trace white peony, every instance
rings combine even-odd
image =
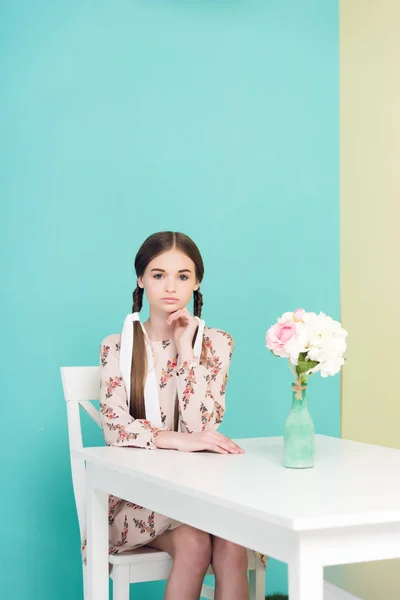
[[[288,354],[290,362],[294,365],[298,365],[298,358],[300,353],[306,352],[309,347],[310,341],[310,333],[307,327],[304,323],[296,323],[296,335],[286,344],[285,349]]]
[[[322,312],[318,315],[307,313],[304,319],[306,328],[308,328],[310,337],[310,343],[307,354],[308,359],[320,363],[310,372],[320,372],[322,377],[333,376],[339,372],[344,363],[343,356],[347,348],[347,344],[346,339],[348,334],[338,321],[334,320]]]
[[[285,324],[291,328],[295,327],[296,332],[284,345],[280,352],[280,356],[288,357],[291,364],[297,366],[299,362],[299,355],[302,354],[301,380],[305,381],[311,373],[320,372],[322,377],[333,376],[339,372],[344,363],[344,354],[347,348],[347,332],[340,323],[322,312],[318,314],[311,312],[305,312],[302,308],[292,312],[286,312],[276,321],[280,324]],[[318,364],[313,364],[309,370],[303,370],[308,360]]]
[[[293,319],[294,312],[284,312],[282,316],[277,319],[277,322],[280,323],[285,323],[289,321],[292,321]]]

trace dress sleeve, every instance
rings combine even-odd
[[[207,349],[207,358],[205,364],[200,364],[198,358],[178,365],[176,373],[177,377],[177,389],[179,401],[179,407],[183,431],[190,433],[208,430],[217,429],[222,421],[225,410],[225,396],[229,370],[234,347],[234,341],[231,335],[225,331],[209,328],[205,334],[205,341]]]
[[[150,449],[156,449],[154,438],[158,431],[149,421],[141,419],[135,419],[130,415],[128,406],[127,393],[119,367],[119,355],[117,351],[118,345],[107,338],[100,343],[100,414],[101,424],[105,440],[108,445],[120,447],[136,447]]]

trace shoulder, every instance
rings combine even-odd
[[[100,343],[100,353],[108,352],[107,353],[111,350],[114,353],[118,354],[120,350],[120,345],[121,333],[116,333],[106,336]]]
[[[214,346],[223,347],[227,347],[231,353],[234,348],[235,341],[232,335],[226,331],[218,328],[214,328],[205,326],[204,331],[204,337],[207,345],[207,341]]]

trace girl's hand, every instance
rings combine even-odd
[[[157,447],[162,448],[175,449],[186,452],[205,451],[209,451],[222,454],[243,454],[244,450],[234,442],[219,432],[211,430],[189,434],[185,433],[165,431],[159,431],[155,437],[155,442]]]
[[[178,450],[189,452],[204,450],[222,454],[243,454],[244,450],[234,442],[227,437],[216,431],[211,430],[190,434],[182,434]]]
[[[174,327],[173,334],[175,342],[178,348],[191,347],[194,334],[198,325],[197,321],[186,307],[176,311],[170,315],[166,322],[168,325],[172,325]]]

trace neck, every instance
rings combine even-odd
[[[172,326],[165,325],[170,313],[165,311],[161,311],[156,309],[150,309],[150,316],[148,320],[143,324],[146,331],[150,339],[157,341],[161,341],[173,338],[173,330]]]

